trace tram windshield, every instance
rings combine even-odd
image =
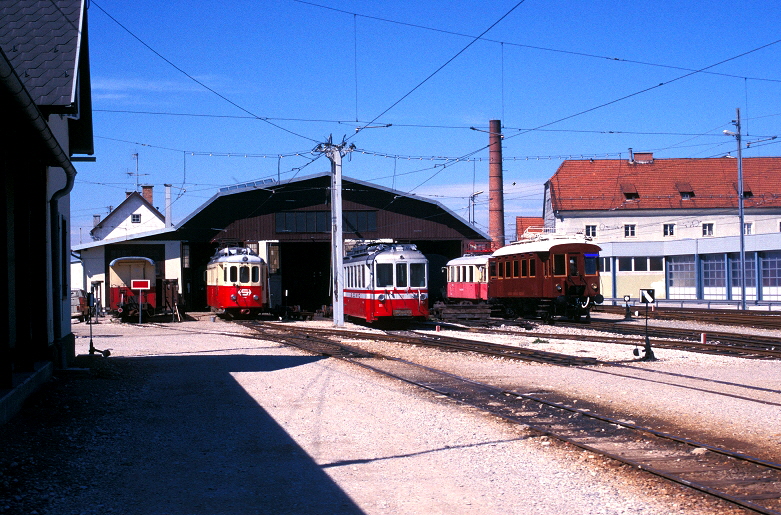
[[[410,287],[426,287],[426,263],[410,263]]]
[[[376,264],[376,287],[393,287],[393,265],[388,263]]]

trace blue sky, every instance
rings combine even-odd
[[[773,1],[717,2],[522,1],[381,1],[167,2],[102,0],[89,3],[89,30],[96,163],[77,163],[78,175],[72,195],[72,243],[88,242],[93,214],[105,215],[139,184],[155,184],[155,205],[163,209],[163,183],[173,183],[173,219],[180,221],[226,185],[279,176],[283,181],[331,169],[327,158],[310,153],[319,141],[347,138],[359,149],[344,161],[344,175],[436,199],[467,219],[470,193],[488,189],[488,134],[470,128],[486,129],[491,118],[503,120],[506,224],[512,228],[516,216],[541,216],[543,184],[566,158],[626,158],[629,150],[654,152],[655,157],[717,157],[736,150],[736,139],[723,135],[740,107],[745,142],[781,134],[781,4]],[[780,155],[778,141],[753,144],[744,157]],[[487,232],[487,193],[477,197],[476,223]],[[369,123],[391,127],[354,130]]]

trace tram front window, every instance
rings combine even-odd
[[[393,264],[376,264],[376,287],[393,287]]]
[[[396,263],[396,283],[397,287],[407,287],[407,263]]]
[[[425,274],[426,267],[425,263],[410,263],[410,287],[426,287],[426,272]]]
[[[250,282],[250,268],[246,266],[242,266],[241,268],[240,266],[240,282],[245,284]]]

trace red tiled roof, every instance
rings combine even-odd
[[[707,158],[703,159],[657,159],[647,163],[631,163],[626,160],[565,160],[547,184],[553,211],[592,210],[682,209],[699,208],[737,208],[737,160],[733,158]],[[781,207],[781,157],[743,158],[744,207]]]

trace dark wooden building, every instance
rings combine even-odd
[[[196,308],[205,303],[202,271],[216,246],[232,242],[258,242],[259,252],[270,262],[272,275],[272,304],[299,305],[314,308],[330,303],[331,175],[329,171],[286,182],[256,182],[225,188],[177,226],[178,238],[188,242],[187,254],[190,267],[183,270],[182,278],[185,295],[190,295],[190,305]],[[487,236],[438,202],[358,180],[345,177],[343,181],[343,228],[346,245],[352,240],[388,240],[413,243],[429,258],[431,272],[430,291],[435,299],[443,285],[440,270],[447,260],[462,255],[467,249],[470,242],[487,240]]]

